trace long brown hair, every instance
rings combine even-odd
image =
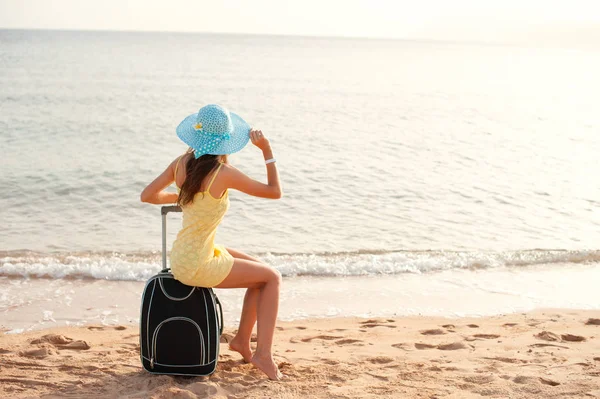
[[[202,184],[207,176],[214,170],[218,167],[219,163],[227,163],[227,155],[216,155],[206,154],[197,159],[194,156],[192,151],[183,156],[188,156],[188,159],[186,163],[186,178],[181,188],[177,203],[180,206],[192,203],[196,194],[202,191]]]

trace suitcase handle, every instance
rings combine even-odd
[[[167,266],[166,251],[166,217],[168,213],[173,212],[182,212],[181,207],[176,205],[172,205],[168,206],[161,206],[162,226],[162,268],[162,272],[167,272],[170,270]],[[221,303],[218,298],[213,291],[213,295],[215,299],[215,302],[219,309],[219,321],[220,336],[223,332],[223,312]]]
[[[175,205],[172,205],[168,206],[162,206],[161,209],[161,214],[164,215],[171,212],[182,212],[182,210],[180,206]]]
[[[181,207],[176,205],[172,205],[168,206],[161,206],[162,226],[162,268],[167,269],[166,245],[166,215],[171,212],[182,212]]]
[[[223,331],[223,315],[222,306],[220,301],[216,295],[214,295],[216,304],[218,306],[219,310],[219,323],[220,335],[222,335]]]

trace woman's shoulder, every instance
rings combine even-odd
[[[227,162],[222,162],[220,167],[220,171],[223,176],[230,178],[234,178],[244,173],[240,171],[240,170],[233,165]]]
[[[227,162],[219,162],[220,165],[217,165],[222,173],[227,174],[236,173],[234,172],[238,170],[234,166]]]
[[[185,153],[180,155],[176,157],[174,161],[172,163],[177,169],[184,170],[188,160],[189,160],[190,155],[192,155],[189,151]]]
[[[187,162],[192,154],[192,153],[188,151],[178,156],[176,159],[177,160],[183,163]]]

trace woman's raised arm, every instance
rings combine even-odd
[[[253,196],[274,199],[278,199],[282,197],[282,191],[277,168],[269,142],[260,130],[251,130],[250,135],[252,143],[262,150],[265,161],[270,160],[273,161],[266,164],[268,184],[264,184],[249,177],[231,165],[226,165],[226,184],[228,188],[232,188]]]
[[[163,191],[163,190],[173,183],[175,177],[174,176],[175,167],[177,160],[176,158],[162,173],[143,190],[140,196],[140,201],[155,204],[169,204],[176,203],[179,195],[176,193]]]

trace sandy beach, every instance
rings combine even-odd
[[[216,372],[210,377],[187,378],[152,375],[142,369],[139,360],[139,335],[137,325],[109,326],[94,325],[33,331],[21,334],[1,334],[0,339],[0,397],[10,397],[205,398],[373,398],[377,397],[416,398],[600,398],[600,312],[584,310],[544,310],[529,313],[477,318],[453,318],[415,317],[366,319],[346,318],[302,320],[278,323],[275,345],[276,359],[288,378],[283,382],[270,382],[251,365],[245,364],[238,354],[229,350],[226,342],[235,331],[230,327],[222,335],[220,361]]]

